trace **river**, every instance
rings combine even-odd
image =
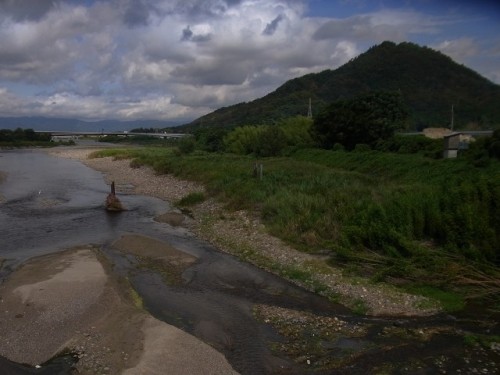
[[[171,209],[167,203],[154,198],[130,194],[119,195],[127,211],[113,215],[103,210],[103,202],[109,190],[102,175],[77,161],[54,157],[40,150],[0,151],[0,171],[6,172],[8,176],[0,187],[4,202],[0,204],[0,257],[5,259],[0,275],[3,280],[22,263],[33,257],[60,251],[76,246],[90,244],[99,246],[102,252],[115,266],[113,270],[118,277],[127,277],[144,302],[145,308],[154,316],[200,338],[224,354],[235,370],[243,374],[282,374],[377,373],[414,374],[479,371],[493,373],[499,369],[500,358],[498,351],[489,349],[488,344],[474,345],[484,335],[498,334],[497,322],[481,321],[445,316],[422,319],[385,319],[356,316],[344,307],[302,289],[275,276],[220,252],[184,229],[157,222],[153,218]],[[139,266],[135,258],[116,251],[111,244],[125,234],[146,236],[166,243],[197,258],[196,262],[184,271],[180,283],[167,283],[159,272]],[[265,319],[257,319],[255,307],[265,305],[277,311],[295,311],[315,318],[284,318],[274,325]],[[321,321],[342,321],[338,335],[320,329]],[[18,369],[19,373],[43,373],[34,369]],[[59,366],[56,360],[53,367],[64,373],[64,366]],[[300,326],[300,338],[291,338]]]

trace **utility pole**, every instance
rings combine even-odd
[[[454,106],[452,103],[451,110],[451,129],[453,132],[454,126]]]
[[[309,102],[308,111],[307,118],[312,119],[312,111],[311,98],[309,98]]]

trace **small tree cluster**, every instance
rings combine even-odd
[[[35,141],[41,141],[48,142],[51,138],[51,134],[47,133],[42,133],[44,134],[37,133],[32,129],[26,129],[18,128],[14,130],[6,129],[0,129],[0,142],[11,142],[30,141],[28,142]]]
[[[346,100],[340,100],[333,103],[324,110],[315,120],[312,127],[312,136],[321,148],[330,149],[337,143],[342,145],[348,150],[353,150],[357,144],[365,144],[373,147],[378,142],[392,137],[396,129],[403,127],[408,115],[399,93],[385,92],[376,92]]]
[[[473,160],[476,166],[484,166],[489,163],[491,159],[496,159],[500,160],[500,129],[496,129],[493,133],[491,137],[484,137],[478,138],[476,142],[471,143],[471,147],[466,154],[469,158]]]
[[[311,120],[302,116],[295,117],[283,120],[275,125],[251,126],[238,127],[227,135],[224,139],[225,151],[238,154],[254,154],[260,157],[276,156],[281,155],[286,148],[301,147],[308,147],[314,144],[310,135]]]

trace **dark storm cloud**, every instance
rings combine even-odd
[[[180,40],[183,41],[188,41],[197,42],[201,43],[210,41],[211,39],[211,35],[209,34],[201,34],[195,35],[191,29],[190,30],[190,26],[187,26],[186,28],[182,30],[182,35]]]
[[[27,20],[34,21],[41,19],[45,15],[52,9],[58,5],[60,1],[50,0],[0,0],[0,15],[4,15],[12,17],[15,21],[23,21]]]
[[[174,71],[172,75],[178,82],[191,84],[193,81],[193,77],[196,77],[196,83],[198,84],[210,86],[217,85],[239,85],[243,83],[247,77],[248,71],[244,63],[238,60],[236,63],[228,61],[218,61],[210,63],[202,63],[177,67]]]
[[[186,28],[182,30],[182,34],[181,41],[188,41],[192,38],[193,34],[193,33],[188,25]]]
[[[146,5],[141,1],[135,1],[130,3],[129,3],[125,11],[124,17],[124,21],[127,26],[131,27],[144,26],[148,25],[149,16],[151,8]]]
[[[267,24],[265,30],[263,31],[263,35],[273,35],[277,29],[277,28],[279,24],[283,19],[283,15],[280,14],[280,15],[276,17],[273,21]]]
[[[173,14],[181,14],[189,17],[193,19],[202,19],[208,17],[217,17],[222,15],[230,9],[238,6],[244,2],[244,0],[178,0],[173,6],[169,7],[169,11],[166,13]]]

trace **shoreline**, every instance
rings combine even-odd
[[[222,204],[212,199],[207,200],[190,208],[193,218],[186,218],[184,225],[198,237],[210,243],[220,250],[282,277],[290,270],[305,270],[313,276],[313,280],[302,281],[286,278],[290,281],[304,288],[335,300],[355,310],[362,305],[362,313],[375,316],[412,317],[436,315],[440,310],[434,302],[425,297],[405,293],[388,284],[375,284],[359,277],[345,277],[341,270],[326,264],[324,257],[303,253],[287,245],[277,238],[268,234],[265,227],[257,217],[253,217],[246,211],[226,211]],[[115,160],[110,157],[89,159],[89,155],[99,148],[68,148],[48,151],[51,155],[79,160],[89,167],[103,173],[108,184],[114,181],[117,187],[117,193],[124,192],[156,197],[174,204],[189,193],[205,191],[204,187],[193,182],[179,179],[171,175],[158,175],[149,167],[132,168],[129,160]],[[173,214],[179,214],[178,210],[173,210]]]
[[[223,354],[197,338],[173,326],[155,318],[142,308],[140,301],[129,283],[112,275],[110,263],[101,255],[98,248],[88,245],[29,259],[13,272],[0,286],[0,311],[2,315],[1,329],[0,355],[8,360],[43,369],[43,363],[61,355],[71,355],[75,360],[73,367],[79,374],[133,375],[140,374],[162,375],[171,371],[176,374],[212,374],[237,375]],[[123,252],[139,251],[123,237],[114,244],[117,250]],[[179,258],[186,256],[178,252],[170,255]],[[134,239],[140,242],[146,241],[145,237]],[[4,366],[0,360],[0,373]]]
[[[110,262],[95,245],[84,245],[49,254],[30,258],[10,273],[8,277],[0,283],[0,336],[0,373],[9,373],[13,367],[30,374],[33,367],[43,369],[45,363],[61,355],[74,357],[73,369],[79,374],[126,375],[142,374],[161,375],[166,373],[185,374],[238,375],[225,356],[208,344],[174,326],[154,318],[142,306],[142,301],[127,280],[114,275]],[[136,254],[140,252],[142,257],[152,262],[164,261],[174,264],[182,273],[182,267],[193,262],[193,257],[172,248],[166,243],[156,241],[155,249],[147,254],[141,254],[142,244],[152,239],[139,235],[123,235],[113,243],[114,249],[125,254]],[[0,184],[5,173],[0,172]],[[51,369],[58,365],[47,363]],[[0,267],[4,261],[0,256]]]

